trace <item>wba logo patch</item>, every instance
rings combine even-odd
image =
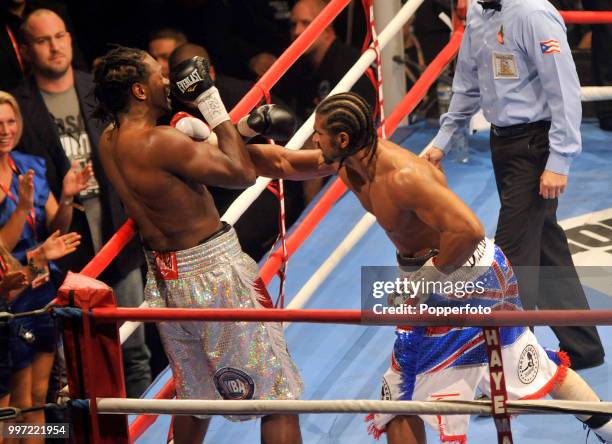
[[[218,392],[224,399],[231,400],[241,400],[252,399],[255,389],[255,385],[253,380],[248,374],[241,370],[229,367],[225,367],[218,370],[213,377],[214,382]]]

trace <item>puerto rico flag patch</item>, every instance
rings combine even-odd
[[[539,42],[542,53],[543,54],[549,54],[560,53],[560,44],[558,40],[554,39],[549,39],[551,40],[541,41]]]

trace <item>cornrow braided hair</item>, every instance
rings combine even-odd
[[[119,114],[127,112],[132,85],[137,82],[145,82],[148,76],[147,66],[144,62],[147,53],[140,49],[117,46],[103,56],[94,71],[94,95],[99,103],[93,115],[100,120],[113,122],[115,126],[119,128]]]
[[[374,123],[372,110],[367,102],[358,94],[351,92],[332,95],[326,98],[317,106],[316,111],[318,114],[325,117],[325,126],[328,131],[334,135],[344,132],[348,134],[349,140],[345,155],[342,160],[364,149],[364,158],[374,154],[378,143],[378,139]]]

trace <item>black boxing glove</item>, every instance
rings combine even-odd
[[[296,119],[292,112],[286,108],[282,106],[274,104],[267,104],[254,109],[249,115],[244,117],[238,122],[237,127],[240,134],[245,137],[253,137],[257,135],[261,135],[267,138],[278,140],[289,140],[296,130],[297,124]]]
[[[173,96],[184,102],[192,102],[196,105],[212,129],[221,123],[230,119],[218,91],[213,82],[209,74],[209,69],[207,60],[199,56],[195,56],[178,64],[170,73],[171,91]]]

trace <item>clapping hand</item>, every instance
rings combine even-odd
[[[70,199],[86,188],[90,179],[93,175],[93,169],[89,164],[79,171],[79,163],[75,161],[63,179],[62,199]]]
[[[24,174],[19,176],[18,181],[19,181],[18,188],[18,197],[19,201],[18,206],[25,211],[29,211],[33,208],[34,204],[34,171],[31,169]]]
[[[75,232],[71,232],[60,236],[60,231],[57,230],[42,244],[41,249],[44,257],[47,261],[59,259],[60,258],[75,251],[78,246],[80,245],[81,235]]]
[[[5,274],[3,278],[0,282],[0,297],[5,296],[10,302],[10,292],[23,289],[28,285],[27,276],[25,272],[20,270],[21,271],[10,271]]]

